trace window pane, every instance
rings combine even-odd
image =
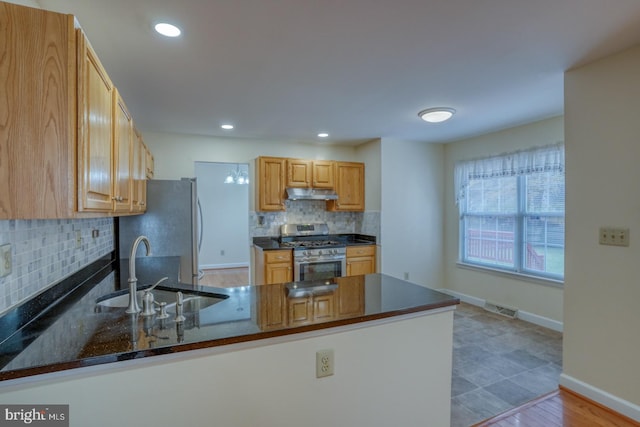
[[[466,205],[466,212],[471,213],[490,213],[494,214],[503,213],[515,213],[517,210],[517,177],[474,179],[470,180],[467,190]]]
[[[530,213],[557,213],[564,214],[565,186],[564,174],[557,172],[544,172],[529,175],[525,177],[526,205],[526,211]]]
[[[514,255],[515,217],[511,216],[465,216],[463,220],[465,232],[464,241],[464,249],[463,260],[475,263],[480,263],[500,268],[506,268],[513,269],[515,264]]]
[[[556,276],[563,277],[564,271],[564,217],[556,216],[525,216],[525,238],[523,252],[524,253],[525,269],[537,272],[542,272]]]

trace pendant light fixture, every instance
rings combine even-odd
[[[248,185],[249,183],[249,177],[247,171],[241,171],[238,163],[235,170],[231,170],[227,176],[224,181],[225,184],[229,184]]]

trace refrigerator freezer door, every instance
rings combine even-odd
[[[146,235],[151,243],[151,256],[180,256],[180,282],[194,284],[198,274],[198,259],[197,238],[198,234],[196,184],[195,179],[188,178],[180,180],[149,180],[147,184],[147,209],[146,214],[119,218],[119,250],[120,258],[128,258],[131,245],[138,235]],[[139,250],[137,256],[145,256]]]

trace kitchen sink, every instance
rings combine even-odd
[[[209,307],[227,299],[228,295],[218,294],[200,293],[181,290],[183,294],[183,309],[185,313],[194,313]],[[128,306],[129,296],[128,292],[119,292],[107,295],[97,299],[95,312],[107,311],[111,309],[124,309]],[[175,311],[178,290],[154,289],[152,293],[156,302],[161,303],[166,303],[167,310],[171,313]],[[139,303],[144,295],[144,290],[138,290],[137,295]]]

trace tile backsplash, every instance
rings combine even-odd
[[[330,234],[351,233],[356,233],[376,236],[378,244],[380,244],[380,222],[381,216],[379,211],[355,212],[334,212],[326,210],[326,201],[301,200],[295,201],[285,201],[286,211],[280,212],[250,212],[250,238],[268,236],[280,236],[280,225],[288,223],[328,223]]]
[[[12,270],[9,275],[0,278],[0,314],[33,296],[114,250],[114,222],[112,218],[98,218],[92,219],[28,220],[0,220],[0,246],[11,243]],[[97,230],[98,237],[92,237],[93,230]],[[80,240],[76,239],[79,232]]]

